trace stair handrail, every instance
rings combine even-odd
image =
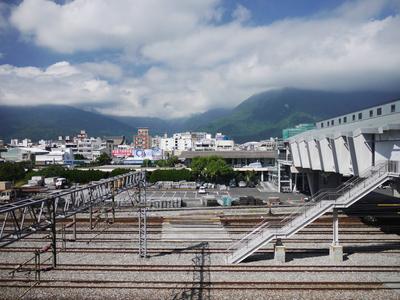
[[[338,198],[343,194],[348,191],[348,188],[352,189],[354,187],[368,179],[368,174],[372,174],[378,172],[384,168],[388,165],[389,161],[380,161],[379,163],[363,171],[360,176],[354,176],[342,184],[335,188],[328,188],[319,190],[316,194],[315,193],[309,202],[305,203],[296,210],[291,213],[291,214],[280,221],[280,224],[284,223],[283,227],[287,224],[292,223],[292,220],[296,218],[299,215],[306,213],[306,211],[316,207],[319,202],[325,199],[328,200],[336,200],[336,199],[332,199],[334,195]]]
[[[230,250],[234,249],[235,250],[239,248],[233,248],[237,246],[237,245],[241,245],[246,240],[248,240],[248,238],[256,233],[259,233],[260,230],[264,228],[268,227],[271,225],[268,221],[267,223],[267,219],[263,219],[263,220],[255,225],[250,232],[245,235],[238,241],[237,241],[230,246],[226,251],[228,252],[232,252]]]
[[[399,175],[400,167],[400,161],[385,160],[380,162],[364,171],[360,176],[355,176],[350,179],[336,188],[320,190],[314,195],[310,202],[306,203],[297,210],[281,221],[280,222],[286,221],[285,225],[275,229],[275,231],[271,231],[270,235],[278,236],[278,231],[285,233],[289,232],[284,228],[292,227],[294,219],[296,219],[303,214],[305,219],[307,217],[307,213],[312,213],[312,209],[318,206],[321,207],[323,202],[328,201],[334,202],[329,204],[334,206],[338,199],[347,193],[350,193],[354,189],[359,193],[359,186],[363,184],[365,188],[368,184],[376,182],[375,180],[381,177],[382,174],[394,173]],[[246,242],[246,249],[250,243],[255,240],[255,238],[249,239],[254,235],[262,235],[271,227],[271,223],[268,223],[265,219],[262,222],[256,225],[254,230],[247,234],[239,241],[230,246],[227,251],[232,250],[234,247],[239,246]],[[232,255],[236,251],[245,247],[238,247],[229,254]]]

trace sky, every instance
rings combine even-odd
[[[333,91],[398,90],[400,85],[400,0],[251,0],[245,1],[221,0],[45,0],[0,0],[0,105],[29,105],[52,104],[68,105],[102,113],[119,116],[148,116],[164,118],[184,117],[216,108],[232,108],[255,93],[274,89],[288,87]]]

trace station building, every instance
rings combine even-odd
[[[352,176],[363,177],[363,172],[385,160],[391,160],[400,161],[400,99],[372,107],[317,122],[316,128],[293,136],[286,140],[291,160],[291,175],[295,178],[291,189],[306,189],[311,195],[323,188],[335,187]],[[287,165],[283,159],[281,165]]]

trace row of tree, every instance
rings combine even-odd
[[[193,158],[190,168],[192,170],[186,169],[154,170],[148,177],[150,182],[165,181],[178,181],[182,180],[191,181],[201,181],[226,184],[233,180],[255,181],[256,179],[254,172],[250,172],[244,175],[233,170],[226,162],[223,158],[216,156],[211,156],[207,157],[197,157]],[[62,166],[55,165],[44,168],[38,171],[32,171],[32,166],[28,163],[15,163],[7,162],[0,165],[0,180],[11,181],[15,181],[24,179],[27,180],[33,176],[58,177],[64,177],[71,183],[80,183],[82,184],[126,173],[130,171],[126,169],[115,169],[111,172],[104,172],[96,170],[89,170],[67,169]],[[176,157],[172,157],[166,160],[158,161],[157,165],[161,167],[173,167],[179,162]],[[149,162],[144,161],[144,165],[149,166]],[[104,155],[103,159],[108,159]]]
[[[82,184],[87,183],[91,181],[97,181],[102,179],[111,177],[123,174],[129,172],[130,170],[119,168],[115,169],[111,172],[106,172],[95,170],[89,170],[67,169],[62,166],[54,165],[35,171],[32,170],[32,164],[25,162],[6,162],[1,164],[0,165],[0,181],[15,181],[23,180],[27,181],[29,179],[33,176],[56,177],[63,177],[67,179],[70,183],[78,183]]]
[[[31,170],[33,165],[29,162],[16,162],[18,163],[10,162],[0,163],[0,181],[17,181],[22,179],[26,176],[26,172]]]
[[[87,170],[71,169],[67,169],[61,166],[54,165],[42,169],[38,171],[32,171],[27,174],[28,179],[32,176],[57,177],[63,177],[67,179],[71,183],[78,183],[83,184],[119,175],[129,172],[130,170],[126,169],[118,168],[110,172],[105,172],[97,170]]]
[[[152,183],[159,181],[179,181],[181,180],[202,182],[209,182],[221,184],[227,184],[233,180],[237,182],[239,181],[254,182],[257,180],[256,174],[253,172],[248,172],[244,173],[236,172],[226,162],[223,158],[216,156],[210,156],[206,157],[194,157],[190,166],[191,170],[187,169],[182,169],[178,170],[174,169],[166,170],[154,170],[148,177],[149,181]]]

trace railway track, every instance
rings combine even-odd
[[[114,253],[125,254],[137,254],[138,251],[136,247],[126,248],[108,248],[103,247],[99,248],[67,248],[63,250],[60,250],[60,253],[95,253],[110,254]],[[150,248],[146,251],[150,254],[155,254],[159,255],[164,254],[173,254],[177,253],[184,254],[192,254],[201,253],[201,250],[193,249],[184,249],[171,248],[167,249],[163,248]],[[373,253],[386,251],[387,253],[396,254],[400,254],[400,243],[398,250],[388,250],[384,244],[380,245],[375,245],[369,249],[357,249],[357,253]],[[301,253],[305,252],[310,254],[313,253],[328,253],[328,249],[306,248],[291,248],[287,247],[287,252],[292,253]],[[6,250],[0,252],[1,253],[32,253],[39,248],[29,247],[24,248],[10,248]],[[211,248],[208,253],[215,254],[222,254],[226,253],[226,248],[219,248],[215,249]],[[256,252],[259,253],[273,253],[273,249],[261,249]],[[348,250],[355,248],[350,246],[345,248]]]
[[[311,272],[326,273],[349,272],[385,272],[400,272],[400,266],[375,265],[371,266],[360,265],[344,266],[331,266],[321,265],[309,266],[305,265],[287,266],[282,265],[264,266],[216,265],[211,265],[206,268],[211,272],[228,272],[253,273],[258,272],[262,273],[271,272]],[[174,272],[189,272],[193,271],[193,265],[162,265],[158,264],[150,265],[126,264],[59,264],[56,269],[52,269],[52,272],[63,272],[67,271],[74,272],[97,272],[101,271],[110,272],[165,272],[169,273]],[[0,270],[15,270],[15,264],[9,263],[2,263],[0,266]],[[21,272],[34,270],[34,264],[26,264],[25,267],[20,269]],[[49,270],[52,266],[49,264],[41,264],[43,270]]]
[[[203,289],[214,290],[243,290],[247,291],[252,290],[391,290],[387,285],[400,284],[400,281],[343,282],[324,281],[312,282],[298,282],[278,281],[274,282],[268,281],[259,281],[255,282],[243,281],[213,281],[211,282],[203,282]],[[173,281],[165,280],[154,282],[155,281],[123,280],[53,280],[41,280],[38,286],[41,289],[49,288],[58,290],[69,289],[127,289],[136,290],[149,289],[154,290],[165,289],[169,290],[174,289],[184,289],[194,284],[192,281]],[[0,288],[30,288],[35,281],[28,279],[0,279]]]

